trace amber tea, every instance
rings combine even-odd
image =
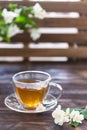
[[[14,85],[15,89],[16,97],[17,101],[22,105],[20,105],[22,109],[26,109],[27,108],[29,110],[35,110],[33,111],[37,110],[37,106],[40,104],[43,104],[46,108],[46,106],[48,107],[50,103],[51,106],[54,100],[55,104],[57,104],[57,101],[55,101],[55,97],[51,96],[50,91],[48,91],[50,85],[51,88],[52,86],[57,88],[58,92],[58,100],[61,97],[62,93],[62,87],[60,85],[53,82],[51,82],[51,78],[50,74],[47,73],[42,71],[24,71],[14,74],[12,78],[13,78]],[[52,99],[48,98],[51,97],[52,97]]]
[[[32,109],[34,108],[41,103],[42,103],[43,100],[47,92],[47,87],[43,86],[43,87],[38,86],[40,87],[36,86],[36,88],[29,87],[29,89],[25,87],[25,88],[20,87],[22,86],[16,86],[16,91],[19,99],[24,106],[29,108]],[[27,83],[37,83],[37,81],[36,80],[28,79],[24,79],[20,80],[20,82]]]

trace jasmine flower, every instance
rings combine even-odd
[[[14,24],[10,25],[10,26],[8,30],[8,35],[7,33],[8,37],[11,37],[19,33],[23,33],[23,30],[19,30],[21,29],[15,24]]]
[[[84,120],[84,116],[82,114],[81,115],[79,111],[77,111],[73,110],[70,114],[70,119],[74,122],[82,123],[82,120]]]
[[[40,104],[36,107],[36,111],[45,111],[47,109],[41,104]]]
[[[36,18],[43,19],[45,17],[46,13],[46,11],[41,7],[39,3],[36,3],[34,7],[33,8],[34,15]]]
[[[34,41],[40,38],[41,34],[39,30],[39,29],[32,28],[34,29],[30,29],[30,36]]]
[[[17,18],[18,14],[17,13],[10,11],[9,11],[5,8],[4,10],[3,8],[2,15],[6,23],[11,23],[16,16]]]

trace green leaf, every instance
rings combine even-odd
[[[70,108],[70,112],[74,111],[73,110],[81,112],[83,110],[80,108]],[[66,111],[67,108],[62,109],[65,111]]]
[[[37,27],[35,22],[31,19],[26,16],[22,15],[21,15],[15,19],[15,23],[16,21],[17,25],[18,23],[21,29],[25,29],[26,27],[26,25],[30,25],[31,27],[36,28]]]
[[[73,120],[70,124],[74,127],[76,127],[80,124],[77,122],[73,122]]]
[[[87,109],[83,109],[81,112],[81,114],[83,114],[85,119],[87,119]]]
[[[21,13],[22,15],[26,15],[27,16],[29,14],[33,15],[33,7],[21,6],[19,7],[22,9]]]
[[[32,7],[28,7],[26,10],[26,12],[33,15],[33,8]]]
[[[4,36],[4,40],[7,42],[10,42],[10,38],[6,36]]]
[[[25,26],[27,22],[27,18],[25,16],[21,15],[15,19],[15,21],[19,26],[21,29],[25,29]]]
[[[12,12],[13,10],[14,12],[14,10],[17,6],[17,4],[9,4],[8,6]]]
[[[29,25],[31,25],[32,28],[37,28],[37,25],[36,24],[32,19],[28,18],[28,21],[27,21]]]
[[[81,114],[82,108],[74,108],[75,111],[79,111]]]
[[[21,15],[15,19],[15,22],[19,23],[26,22],[25,19],[26,21],[26,17],[22,15]]]
[[[0,20],[0,26],[4,26],[5,25],[5,21],[4,20]]]
[[[2,9],[0,9],[0,17],[2,17]]]

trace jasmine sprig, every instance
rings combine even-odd
[[[3,40],[7,42],[10,42],[11,41],[11,37],[15,36],[16,34],[20,34],[24,32],[25,30],[30,33],[30,37],[34,40],[36,40],[40,37],[41,33],[40,34],[39,28],[37,24],[34,20],[34,18],[41,19],[43,19],[45,17],[46,11],[39,5],[41,4],[36,3],[35,5],[30,7],[21,5],[14,4],[10,4],[9,3],[8,8],[3,8],[5,9],[0,8],[0,41],[4,41]]]
[[[71,108],[61,109],[61,107],[59,104],[58,107],[52,112],[52,116],[54,119],[54,123],[60,125],[62,125],[67,122],[68,123],[72,126],[75,127],[79,126],[79,124],[82,124],[83,120],[86,119],[87,119],[87,108],[82,109],[80,108]]]
[[[79,111],[79,113],[83,115],[85,120],[87,120],[87,108],[82,109],[80,108],[71,108],[71,111],[76,110],[74,111]],[[71,124],[72,126],[76,127],[80,124],[78,122],[74,121],[72,121]]]

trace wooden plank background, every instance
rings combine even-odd
[[[46,29],[42,34],[39,40],[35,41],[35,42],[30,38],[28,33],[24,32],[26,33],[20,35],[20,34],[12,38],[12,43],[17,44],[18,42],[22,42],[24,45],[24,47],[19,49],[11,48],[0,48],[0,56],[5,56],[3,57],[10,56],[18,56],[29,57],[33,56],[42,57],[61,57],[66,56],[70,58],[87,58],[87,18],[87,1],[75,2],[51,2],[46,1],[42,2],[39,2],[42,7],[46,10],[48,14],[44,20],[39,20],[35,19],[35,20],[40,28],[44,28]],[[13,3],[30,6],[35,4],[37,2],[25,1],[0,1],[0,7],[5,8],[9,3]],[[50,41],[53,45],[54,43],[58,44],[64,42],[66,42],[67,43],[69,47],[67,48],[50,48],[46,47],[47,43],[50,43]],[[32,42],[36,44],[43,43],[45,47],[45,48],[32,48],[28,47],[28,44]],[[66,28],[66,30],[68,33],[63,33],[52,31],[56,28],[60,28],[61,29]],[[74,28],[78,31],[74,33],[72,32],[69,33],[67,30],[67,28],[72,30],[72,28]],[[79,14],[75,17],[68,16],[71,12],[75,13]],[[60,16],[59,18],[58,13],[62,13],[63,15],[61,18]],[[53,17],[50,17],[49,13],[53,13],[54,14]],[[47,27],[51,29],[51,31],[47,31]],[[66,17],[64,16],[65,14],[66,16]],[[56,11],[56,16],[55,14]]]

